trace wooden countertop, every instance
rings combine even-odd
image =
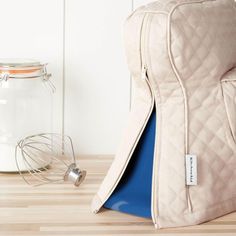
[[[46,185],[38,187],[27,186],[18,174],[0,174],[0,235],[8,236],[28,236],[30,235],[35,236],[42,235],[46,236],[57,235],[63,236],[76,235],[100,235],[104,236],[113,235],[151,235],[155,234],[162,235],[174,235],[178,236],[183,235],[205,236],[206,235],[219,235],[236,236],[236,213],[230,214],[207,223],[200,225],[188,227],[157,230],[154,227],[151,220],[145,219],[108,210],[104,210],[100,213],[96,215],[90,212],[90,207],[91,199],[97,190],[104,176],[112,161],[113,156],[85,156],[79,158],[79,163],[82,168],[87,170],[87,176],[83,184],[77,188],[68,183]]]

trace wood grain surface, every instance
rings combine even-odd
[[[0,174],[0,235],[8,236],[28,236],[30,235],[35,236],[42,235],[46,236],[57,235],[61,236],[78,235],[100,235],[104,236],[113,235],[178,235],[195,235],[193,236],[219,235],[236,236],[236,213],[230,214],[207,223],[200,225],[188,227],[156,230],[150,220],[108,210],[104,210],[100,213],[95,215],[90,210],[90,203],[112,161],[113,156],[85,156],[79,158],[79,163],[82,168],[87,170],[87,176],[83,184],[78,189],[69,183],[44,185],[39,187],[33,187],[26,185],[18,174]]]

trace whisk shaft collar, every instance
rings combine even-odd
[[[77,168],[75,163],[72,163],[68,168],[64,176],[64,180],[66,181],[70,181],[74,183],[75,186],[79,186],[83,181],[86,175],[86,171],[82,171],[78,168]]]

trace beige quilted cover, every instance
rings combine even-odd
[[[183,226],[196,224],[210,220],[236,210],[236,68],[236,25],[236,4],[234,0],[207,0],[203,1],[185,0],[161,0],[137,9],[127,20],[125,27],[125,37],[129,68],[133,76],[134,95],[132,107],[126,132],[115,159],[93,201],[92,210],[97,213],[117,185],[125,169],[155,104],[157,115],[156,140],[154,158],[152,190],[152,218],[156,228]],[[185,186],[185,154],[196,154],[198,163],[198,184],[194,186]],[[147,70],[147,77],[145,70],[142,77],[142,68]]]

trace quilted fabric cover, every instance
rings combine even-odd
[[[157,121],[152,187],[152,218],[157,228],[183,226],[196,224],[207,221],[236,210],[236,68],[236,25],[236,4],[234,0],[207,0],[203,1],[187,0],[160,0],[137,9],[127,20],[125,30],[126,47],[129,67],[133,78],[134,94],[132,108],[124,138],[117,153],[116,157],[92,203],[92,208],[95,213],[99,210],[115,188],[125,170],[137,142],[149,118],[150,112],[156,105]],[[194,186],[185,186],[185,154],[196,154],[198,162],[198,184]],[[143,40],[145,44],[145,63],[147,67],[147,80],[141,79],[141,69],[143,65],[143,52],[140,48]]]

